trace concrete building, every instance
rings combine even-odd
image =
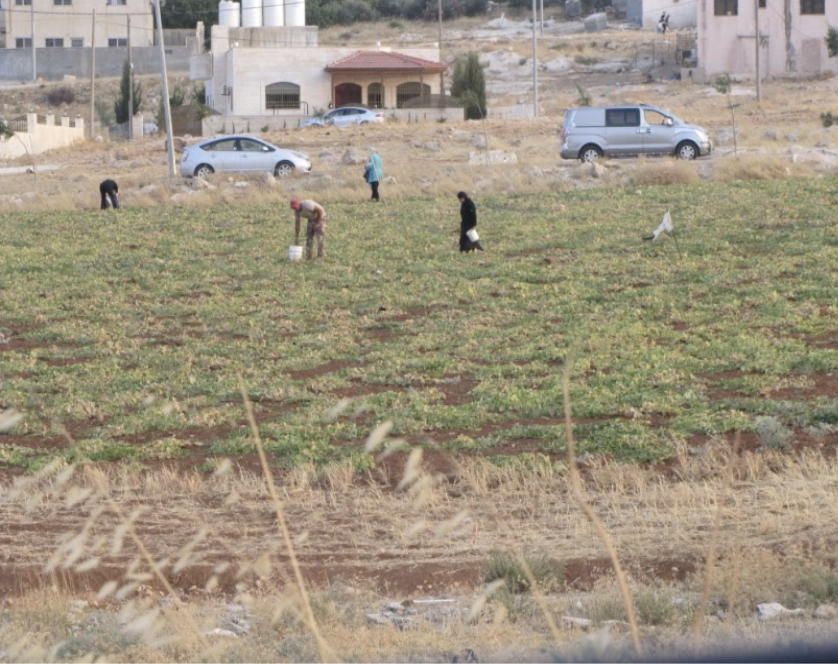
[[[824,40],[829,26],[838,26],[838,3],[824,0],[699,0],[698,15],[698,56],[699,66],[708,80],[725,73],[736,77],[754,79],[756,71],[756,27],[758,23],[760,41],[759,68],[761,78],[809,76],[829,71],[838,71],[838,58],[829,58]]]
[[[11,49],[32,48],[34,15],[34,40],[36,48],[85,48],[93,45],[93,10],[96,9],[95,47],[126,47],[128,39],[128,15],[131,22],[131,47],[153,46],[154,42],[154,27],[152,6],[148,0],[3,0],[6,23],[6,48]]]
[[[689,0],[620,0],[620,4],[624,6],[626,21],[646,29],[655,30],[662,14],[670,15],[669,27],[672,31],[684,28],[695,28],[697,23],[697,2]],[[617,9],[617,0],[613,0],[612,5]]]
[[[385,109],[401,108],[414,97],[441,93],[441,75],[449,66],[439,61],[439,47],[435,44],[431,47],[402,49],[397,52],[378,45],[370,49],[343,47],[319,47],[318,28],[313,26],[235,27],[216,25],[211,28],[211,53],[193,57],[190,69],[192,79],[205,81],[208,105],[223,115],[244,117],[285,116],[290,118],[310,115],[319,110],[350,104],[362,104]]]

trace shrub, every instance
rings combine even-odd
[[[836,117],[830,111],[825,113],[821,113],[820,117],[824,128],[826,128],[834,125],[836,121]]]
[[[692,164],[683,161],[667,160],[656,160],[654,161],[641,161],[629,177],[631,185],[657,185],[690,184],[700,181],[700,177]]]
[[[455,61],[451,89],[451,95],[465,100],[465,115],[467,119],[483,119],[486,114],[486,94],[485,77],[476,52],[469,52],[465,58],[459,58]]]
[[[662,626],[672,624],[676,617],[676,609],[669,597],[652,590],[647,589],[638,592],[634,598],[634,604],[638,618],[643,624],[653,626]]]
[[[734,180],[741,181],[758,181],[784,179],[796,174],[803,175],[806,169],[799,166],[793,166],[785,161],[778,157],[766,155],[739,155],[726,159],[716,170],[714,179],[726,181]]]
[[[755,427],[755,431],[762,447],[766,449],[779,450],[785,450],[790,448],[790,440],[792,436],[792,432],[786,427],[782,423],[778,418],[771,416],[765,416],[756,418]]]
[[[54,89],[47,93],[46,98],[49,105],[54,106],[59,106],[63,104],[73,104],[76,99],[75,91],[69,87],[64,86]]]
[[[483,574],[483,580],[486,584],[502,579],[506,590],[514,595],[531,591],[530,582],[521,561],[517,556],[507,553],[496,553],[487,561]],[[524,555],[524,562],[528,567],[539,590],[543,592],[550,592],[557,591],[563,587],[565,567],[563,562],[542,557],[532,558]]]

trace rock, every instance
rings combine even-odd
[[[592,178],[596,179],[600,179],[605,175],[606,171],[605,167],[601,164],[595,161],[589,162],[589,171]]]
[[[797,135],[792,133],[789,133],[785,135],[785,137],[786,141],[795,143],[799,140]]]
[[[574,629],[587,630],[593,625],[593,621],[589,619],[569,616],[563,616],[562,621],[565,629],[572,630]]]
[[[827,604],[823,604],[818,606],[814,613],[815,618],[823,620],[833,620],[838,618],[838,609],[833,605]]]
[[[102,143],[104,140],[102,136],[101,135],[97,135],[94,140],[96,141],[94,142]]]
[[[479,664],[480,660],[476,654],[473,650],[469,648],[465,648],[452,658],[452,664],[463,663]]]
[[[63,81],[66,82],[75,82],[76,80],[76,76],[68,74],[63,75]]]
[[[384,184],[397,184],[397,179],[393,176],[386,176],[382,182]]]
[[[170,202],[177,205],[185,203],[188,197],[185,193],[176,193],[170,197]]]
[[[733,143],[735,134],[739,134],[738,129],[735,133],[732,128],[721,128],[716,131],[715,138],[714,142],[718,145],[728,145]]]
[[[471,145],[476,148],[481,149],[487,149],[488,145],[487,139],[484,134],[474,133],[471,139]]]
[[[352,147],[347,149],[341,159],[341,163],[349,165],[365,163],[366,159],[356,148]]]
[[[788,609],[776,602],[757,604],[758,618],[759,620],[763,621],[799,615],[803,613],[803,609]]]
[[[438,141],[430,141],[422,144],[421,147],[426,150],[431,151],[440,151],[440,145]]]
[[[234,187],[236,188],[243,189],[249,188],[251,186],[249,182],[241,181],[239,181],[234,183]]]
[[[515,153],[506,152],[501,150],[492,150],[485,152],[477,153],[469,152],[468,164],[472,166],[479,165],[509,165],[518,163],[517,156]]]
[[[768,128],[763,132],[763,137],[768,140],[772,140],[776,141],[779,137],[778,131],[774,128]]]
[[[159,189],[159,185],[154,184],[150,184],[144,186],[140,188],[139,192],[143,194],[149,194]]]
[[[366,618],[368,623],[374,625],[388,625],[390,622],[388,618],[382,613],[372,613],[370,614],[366,614]]]
[[[272,173],[266,172],[264,173],[260,173],[258,177],[258,184],[264,187],[274,187],[278,185],[277,180]]]
[[[205,636],[221,636],[231,638],[238,638],[238,635],[232,631],[219,628],[216,628],[202,633]]]
[[[216,186],[211,184],[201,177],[196,176],[191,179],[191,186],[193,190],[212,190],[216,189]]]

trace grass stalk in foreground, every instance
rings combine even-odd
[[[571,491],[595,529],[607,551],[616,575],[622,596],[631,633],[635,654],[638,658],[642,658],[642,650],[637,622],[630,590],[616,550],[609,534],[604,525],[585,498],[576,459],[569,395],[569,378],[573,362],[573,350],[570,351],[562,376],[562,387]]]
[[[337,662],[338,660],[334,652],[324,639],[321,634],[313,613],[309,597],[306,590],[301,570],[284,516],[284,512],[264,449],[254,415],[252,405],[248,397],[242,376],[238,374],[237,379],[260,460],[262,469],[275,510],[278,526],[291,562],[305,613],[305,621],[317,643],[321,661],[326,662]]]

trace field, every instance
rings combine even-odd
[[[563,373],[568,368],[570,413],[582,474],[638,591],[661,596],[695,593],[717,564],[714,587],[744,621],[756,602],[783,601],[811,609],[832,597],[836,423],[836,346],[834,178],[593,189],[477,199],[485,254],[457,253],[457,201],[449,196],[331,204],[326,260],[292,263],[285,258],[292,234],[289,214],[273,205],[121,210],[118,214],[21,212],[5,215],[0,278],[4,303],[0,370],[8,429],[0,437],[4,476],[2,590],[9,598],[44,591],[99,598],[95,606],[175,592],[178,597],[267,598],[293,586],[292,567],[314,589],[357,587],[399,600],[444,593],[469,596],[501,553],[557,562],[564,594],[543,594],[564,613],[572,595],[609,584],[609,558],[568,489]],[[361,649],[360,658],[436,657],[491,625],[446,627],[428,652],[408,641],[392,650]],[[555,642],[543,616],[518,627],[507,618],[494,647]],[[144,626],[155,636],[123,657],[158,659],[183,658],[155,640],[172,625],[156,611]],[[669,210],[675,233],[643,241]],[[519,620],[539,611],[520,608],[513,595],[503,607]],[[701,603],[686,616],[666,618],[668,623],[693,624]],[[275,506],[288,524],[287,541],[278,536]],[[320,638],[344,658],[340,635]],[[92,642],[92,652],[122,652]],[[275,658],[257,649],[243,657]]]
[[[550,24],[539,42],[541,110],[539,119],[395,123],[348,129],[257,131],[267,140],[311,154],[315,171],[287,179],[217,175],[200,184],[166,176],[163,139],[91,142],[8,164],[33,173],[2,171],[0,266],[0,661],[473,661],[512,661],[704,658],[719,643],[749,648],[757,661],[785,652],[795,660],[833,636],[838,607],[835,565],[838,470],[838,340],[835,134],[819,117],[833,108],[838,78],[764,82],[759,102],[748,83],[736,83],[729,97],[709,86],[669,80],[635,85],[628,66],[593,72],[592,65],[624,62],[665,36],[617,27],[593,35]],[[597,169],[557,159],[562,112],[584,92],[596,103],[644,101],[710,129],[715,155],[689,164],[665,159],[605,160]],[[527,26],[484,31],[482,18],[445,24],[443,57],[476,49],[485,60],[490,109],[527,104],[531,41]],[[330,211],[326,259],[292,264],[286,255],[293,238],[292,195],[315,198]],[[324,29],[320,43],[414,45],[437,40],[437,25],[408,22]],[[458,254],[458,189],[475,198],[484,253]],[[0,98],[9,114],[43,108],[45,93],[63,83],[4,86]],[[371,204],[360,166],[373,145],[384,157],[383,203]],[[98,212],[98,181],[117,178],[124,209]],[[471,166],[471,154],[500,149],[518,157],[502,166]],[[756,606],[770,601],[799,612],[774,621],[756,619]],[[77,80],[71,117],[90,108],[86,82]],[[146,77],[146,112],[156,111],[159,79]],[[647,241],[668,211],[675,231]],[[96,82],[99,95],[115,94],[115,80]],[[548,65],[561,56],[577,63],[572,71]]]

